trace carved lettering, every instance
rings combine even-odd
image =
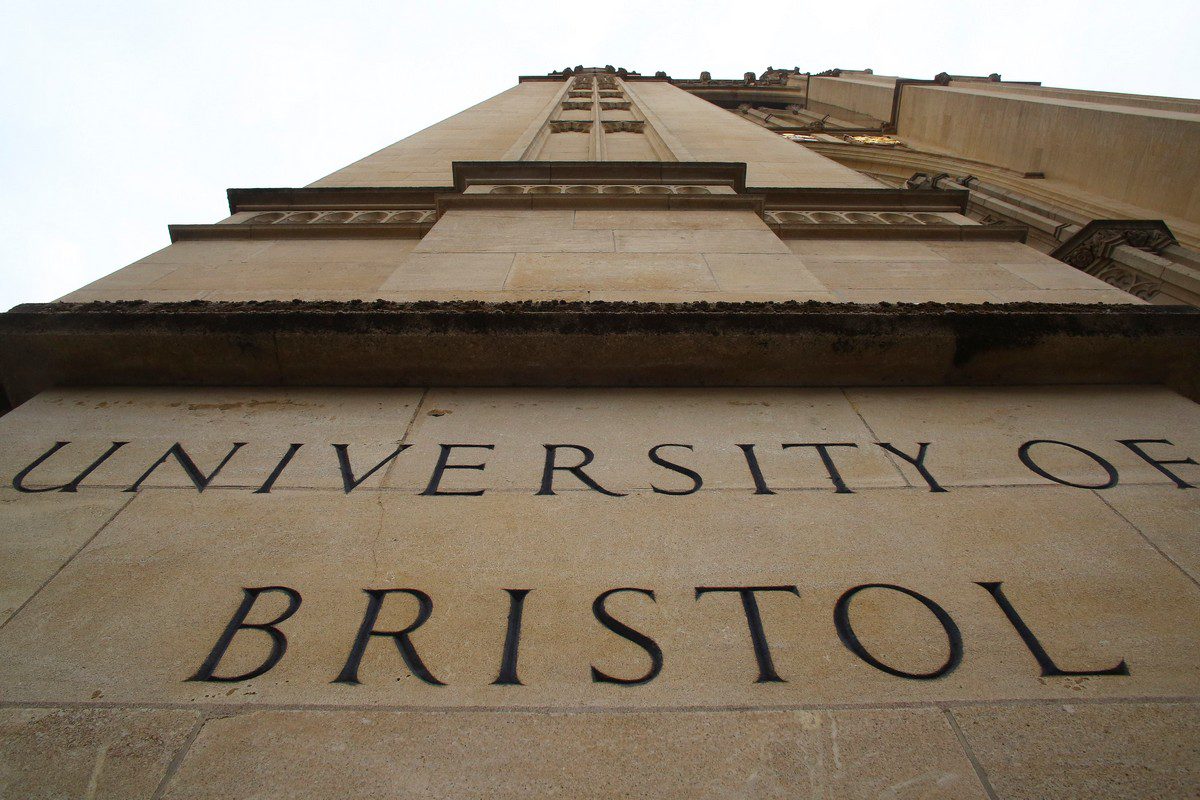
[[[961,634],[956,624],[940,605],[921,594],[901,586],[889,584],[872,583],[859,585],[847,590],[836,602],[834,612],[835,628],[841,641],[851,652],[870,665],[890,675],[917,680],[933,680],[950,673],[962,662],[963,650]],[[949,646],[949,654],[942,667],[927,673],[912,673],[895,668],[877,659],[864,647],[854,631],[850,621],[849,613],[851,601],[856,594],[867,589],[884,589],[899,592],[917,600],[931,611],[945,632]]]
[[[609,675],[592,666],[591,669],[592,681],[596,683],[608,683],[631,686],[648,683],[660,674],[663,664],[663,656],[661,648],[654,640],[611,616],[605,608],[606,601],[611,595],[622,592],[632,592],[644,595],[655,601],[654,591],[638,588],[622,587],[605,591],[596,598],[592,606],[593,615],[605,628],[640,647],[648,654],[651,660],[650,669],[639,678],[622,678]]]
[[[846,485],[829,452],[830,447],[842,447],[857,448],[857,444],[851,443],[784,443],[782,449],[803,448],[813,448],[817,451],[822,462],[835,489],[835,493],[854,493]]]
[[[129,442],[115,440],[108,449],[74,478],[70,482],[56,486],[37,488],[29,488],[24,485],[24,481],[32,471],[64,447],[71,443],[67,441],[58,441],[48,450],[14,476],[12,484],[17,491],[27,493],[38,493],[54,491],[58,491],[71,493],[76,492],[81,482],[118,450]]]
[[[506,633],[500,670],[497,678],[493,681],[493,685],[523,685],[519,679],[517,670],[518,666],[519,647],[524,600],[531,590],[523,589],[506,589],[510,599]]]
[[[373,636],[386,637],[393,639],[408,670],[420,680],[431,685],[445,685],[428,670],[408,636],[422,626],[432,614],[433,604],[429,596],[420,590],[403,588],[389,589],[363,589],[368,596],[368,606],[346,662],[334,683],[359,684],[358,671],[367,646]],[[410,595],[418,601],[418,613],[414,621],[400,631],[381,631],[374,629],[386,595],[398,593]]]
[[[137,492],[144,481],[160,466],[166,462],[169,458],[174,457],[198,491],[203,492],[239,449],[247,443],[241,442],[235,442],[232,447],[217,466],[207,475],[202,472],[183,448],[180,443],[175,443],[138,478],[133,485],[123,491],[127,492]]]
[[[302,600],[299,592],[287,586],[267,586],[252,588],[244,588],[242,602],[211,651],[198,670],[188,681],[209,682],[241,682],[263,675],[271,669],[282,659],[287,649],[287,638],[277,626],[291,617],[300,607]],[[217,676],[215,672],[221,660],[239,630],[257,630],[266,633],[271,640],[271,650],[268,656],[257,668],[241,674],[230,676]],[[249,623],[245,621],[260,595],[268,592],[279,592],[287,597],[287,607],[283,612],[270,621],[261,623]]]
[[[768,486],[761,470],[757,456],[754,451],[754,444],[737,444],[736,446],[742,451],[755,486],[755,494],[764,495],[773,495],[775,494]]]
[[[1018,450],[1019,459],[1028,469],[1041,476],[1056,483],[1078,488],[1091,489],[1106,489],[1118,484],[1118,474],[1115,468],[1107,461],[1100,456],[1087,449],[1066,442],[1044,439],[1037,439],[1024,442]],[[1040,467],[1031,457],[1030,452],[1033,446],[1040,444],[1051,444],[1063,446],[1081,453],[1087,456],[1097,463],[1106,473],[1107,477],[1105,482],[1098,484],[1085,484],[1075,483],[1058,477]]]
[[[740,597],[750,634],[752,646],[759,672],[756,683],[775,682],[786,682],[777,672],[773,662],[764,628],[758,603],[755,594],[759,592],[784,592],[800,596],[797,586],[777,586],[702,587],[695,587],[695,596],[697,600],[706,593],[736,592]]]
[[[485,467],[483,463],[466,465],[458,464],[449,464],[449,459],[454,448],[472,448],[494,450],[494,444],[441,444],[439,457],[426,489],[420,493],[424,496],[480,496],[484,494],[484,489],[474,490],[447,491],[440,489],[440,482],[445,471],[452,469],[482,471]]]
[[[682,496],[692,494],[700,490],[703,485],[703,478],[694,470],[666,460],[659,455],[659,451],[663,448],[672,447],[679,447],[693,450],[692,445],[682,444],[660,444],[653,447],[648,453],[650,460],[654,463],[691,479],[692,483],[691,488],[684,490],[669,490],[661,489],[651,484],[653,493],[677,496]]]
[[[1196,461],[1190,457],[1179,459],[1163,460],[1152,457],[1141,448],[1141,444],[1162,444],[1173,446],[1171,441],[1164,439],[1127,439],[1117,441],[1129,449],[1175,483],[1177,488],[1184,489],[1195,488],[1192,484],[1188,483],[1164,466],[1168,464],[1182,464],[1197,465]]]
[[[1062,670],[1053,660],[1001,590],[1002,582],[976,582],[992,596],[1016,631],[1040,667],[1042,676],[1102,676],[1106,675],[1129,676],[1129,670],[1123,658],[1116,666],[1097,670]]]
[[[545,452],[545,458],[540,488],[536,494],[540,496],[547,495],[554,495],[553,486],[554,472],[563,471],[571,473],[581,482],[592,490],[608,496],[617,497],[626,496],[622,493],[614,492],[604,488],[586,473],[583,468],[593,462],[595,456],[592,450],[581,445],[567,444],[544,444]],[[582,454],[582,460],[576,466],[558,466],[556,462],[557,458],[557,452],[561,449],[573,449]]]
[[[918,442],[919,449],[916,456],[911,456],[886,442],[876,442],[878,446],[900,458],[914,467],[929,486],[931,492],[946,492],[947,490],[940,485],[925,466],[925,460],[930,442]]]
[[[339,467],[343,483],[344,492],[348,494],[356,488],[377,471],[391,462],[400,454],[411,446],[407,444],[401,444],[392,452],[360,477],[355,477],[350,461],[347,444],[332,444],[337,454]]]

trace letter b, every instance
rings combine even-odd
[[[228,624],[210,653],[199,669],[188,681],[217,682],[237,682],[249,680],[265,673],[271,669],[281,660],[287,649],[287,638],[276,626],[290,618],[300,608],[302,597],[296,590],[283,586],[268,586],[253,588],[243,588],[244,596],[242,603]],[[219,676],[215,674],[216,669],[237,632],[243,629],[259,630],[267,633],[271,640],[271,653],[257,668],[243,674],[232,676]],[[267,592],[282,592],[287,598],[287,609],[274,619],[263,623],[250,623],[244,622],[260,594]]]

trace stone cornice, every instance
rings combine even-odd
[[[740,162],[617,161],[490,161],[486,162],[453,162],[452,167],[454,189],[461,192],[470,184],[535,183],[546,184],[619,184],[659,183],[666,184],[702,183],[728,185],[740,192],[746,188],[746,163]]]
[[[197,301],[159,304],[142,302],[24,305],[0,316],[0,374],[9,397],[16,404],[51,386],[63,385],[588,386],[860,386],[1082,384],[1166,384],[1193,398],[1200,396],[1200,311],[1186,307],[1030,304],[971,305],[953,304],[885,305],[770,303],[658,303],[302,302],[227,303]]]
[[[434,187],[302,187],[280,188],[228,188],[227,193],[230,213],[287,209],[302,210],[377,209],[429,208],[434,205],[437,194],[454,190],[449,186]]]

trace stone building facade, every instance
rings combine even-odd
[[[1200,788],[1200,470],[1197,101],[1079,92],[950,75],[917,82],[843,70],[815,76],[774,69],[733,82],[579,67],[521,79],[513,88],[302,188],[229,189],[230,216],[214,223],[170,225],[171,245],[51,304],[19,306],[0,317],[0,377],[12,409],[1,418],[0,796],[168,797],[1192,797]]]

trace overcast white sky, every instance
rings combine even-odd
[[[1190,97],[1200,97],[1200,3],[1111,0],[1084,2],[836,2],[551,2],[324,2],[253,0],[234,2],[69,2],[3,0],[0,10],[0,307],[51,300],[168,244],[166,224],[214,222],[227,214],[225,188],[300,186],[508,87],[520,76],[582,63],[695,78],[702,70],[733,78],[771,65],[817,71],[839,66],[926,79],[942,71],[1041,81],[1047,85]]]

